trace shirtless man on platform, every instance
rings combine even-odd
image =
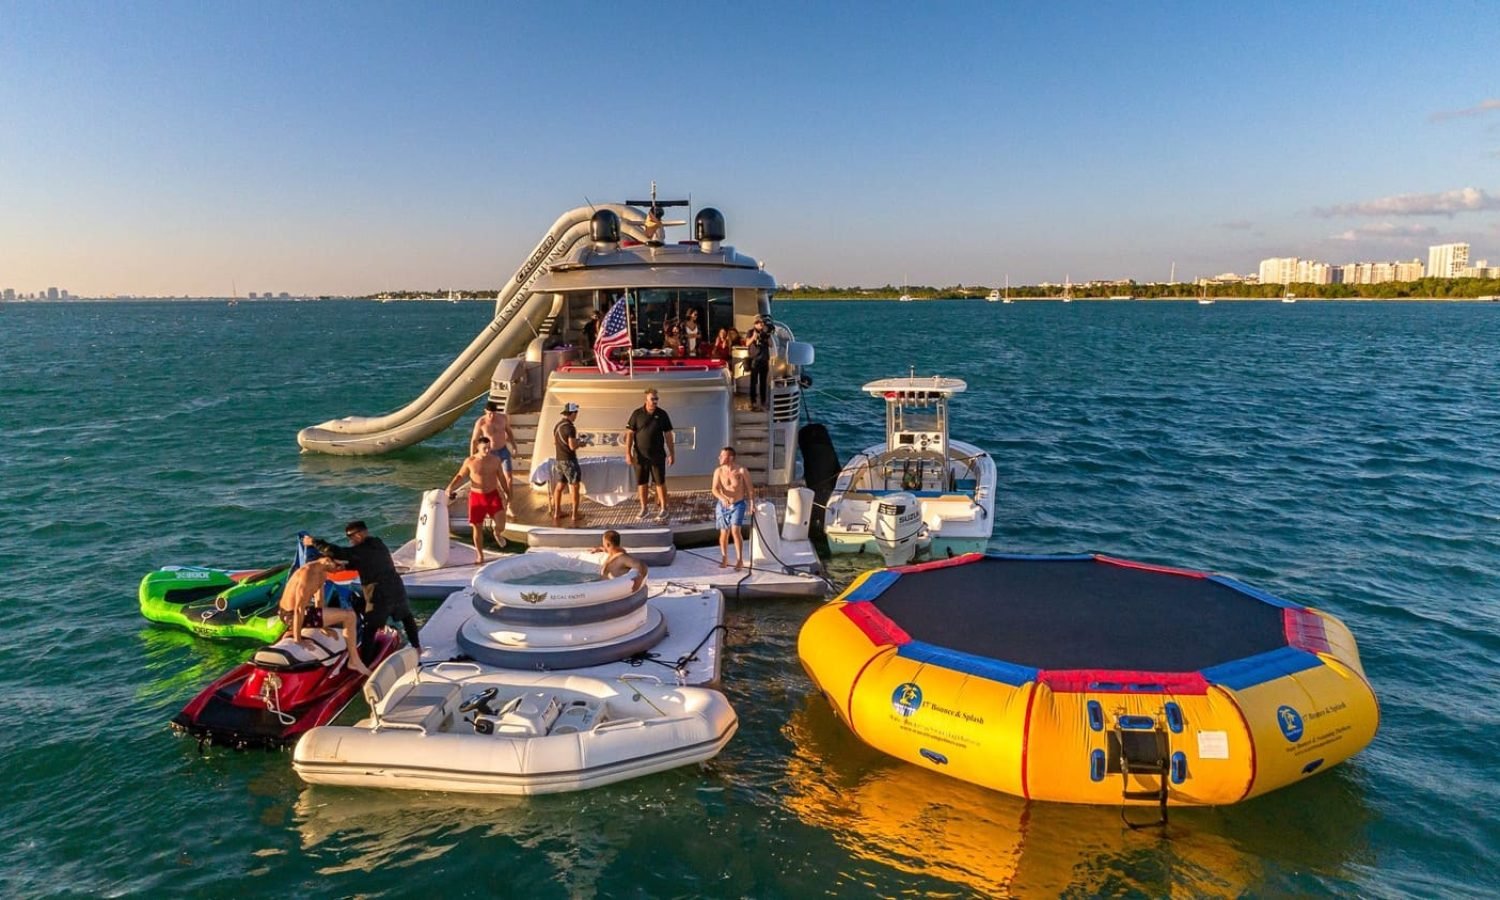
[[[711,491],[717,501],[716,510],[716,523],[719,530],[719,544],[721,552],[720,567],[727,567],[728,540],[732,534],[736,555],[735,570],[744,566],[742,530],[747,510],[753,499],[753,487],[748,471],[737,462],[734,447],[724,447],[719,454],[719,465],[713,473]]]
[[[290,576],[279,599],[278,614],[288,625],[288,629],[294,640],[301,640],[303,628],[340,627],[345,638],[349,669],[367,676],[371,672],[361,659],[358,651],[357,616],[353,610],[323,607],[324,586],[330,573],[340,567],[338,562],[327,557],[310,561],[299,568]]]
[[[638,590],[645,582],[649,570],[646,564],[632,557],[623,550],[620,543],[620,532],[611,529],[604,532],[602,536],[602,546],[594,548],[595,552],[603,552],[607,555],[601,565],[601,576],[605,578],[613,578],[631,571],[636,573],[632,585],[632,591]]]
[[[504,532],[509,491],[500,459],[491,452],[491,439],[485,435],[475,439],[473,455],[466,459],[445,490],[450,500],[457,498],[456,488],[466,476],[470,481],[468,512],[478,564],[484,564],[483,544],[483,524],[486,518],[490,519],[495,539],[502,551],[506,545]]]
[[[504,470],[506,495],[509,496],[513,489],[513,453],[519,453],[507,414],[501,411],[498,403],[491,401],[486,403],[485,412],[476,422],[471,436],[470,455],[475,454],[479,437],[489,437],[491,452],[498,457]]]

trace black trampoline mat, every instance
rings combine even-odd
[[[1191,672],[1286,646],[1281,609],[1208,579],[1153,572],[1093,561],[1062,561],[985,559],[977,562],[904,575],[871,602],[914,639],[957,651],[1046,670],[1097,669],[1166,672]]]

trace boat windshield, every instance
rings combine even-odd
[[[668,348],[670,343],[685,341],[686,326],[695,319],[689,315],[696,312],[700,353],[706,352],[720,329],[734,326],[733,294],[730,289],[701,289],[646,288],[630,290],[629,303],[634,322],[633,345],[635,349],[659,350]]]
[[[945,429],[942,406],[932,404],[908,405],[895,401],[891,406],[889,423],[893,432],[939,432]]]

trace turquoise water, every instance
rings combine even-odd
[[[818,350],[811,410],[828,423],[843,455],[880,439],[879,404],[857,392],[862,381],[916,369],[970,380],[954,411],[954,435],[989,448],[1001,471],[995,548],[1036,552],[1096,551],[1223,572],[1338,615],[1353,629],[1384,709],[1380,736],[1351,763],[1235,808],[1175,811],[1168,837],[1125,831],[1115,810],[1027,804],[900,764],[864,747],[835,721],[795,662],[795,633],[811,607],[798,600],[731,603],[724,686],[741,717],[741,732],[714,762],[587,793],[529,800],[306,788],[279,754],[199,753],[165,725],[184,702],[246,651],[146,626],[137,614],[134,586],[146,571],[171,562],[256,566],[288,559],[297,529],[335,536],[346,518],[361,517],[394,545],[410,535],[420,490],[443,484],[462,460],[462,432],[386,458],[300,456],[295,429],[338,415],[380,413],[415,397],[487,320],[487,304],[6,305],[0,308],[0,564],[8,576],[0,740],[8,786],[0,817],[0,893],[427,894],[440,884],[463,894],[537,896],[960,896],[1014,893],[1493,895],[1500,891],[1495,686],[1500,647],[1500,398],[1500,304],[1164,304],[923,302],[914,304],[784,303],[777,313]]]

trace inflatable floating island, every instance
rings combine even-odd
[[[1025,798],[1066,802],[1160,806],[1162,822],[1168,805],[1232,804],[1322,772],[1365,748],[1378,729],[1378,703],[1361,667],[1355,640],[1339,619],[1221,576],[1097,556],[1032,557],[971,554],[942,562],[869,572],[809,618],[799,634],[799,658],[842,721],[869,745],[914,764]]]

